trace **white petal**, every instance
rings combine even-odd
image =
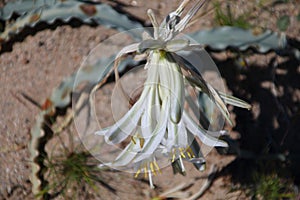
[[[191,8],[183,19],[177,24],[175,28],[177,32],[181,32],[187,25],[190,21],[191,19],[198,11],[203,5],[206,1],[207,0],[203,0],[201,1],[197,1],[195,5]]]
[[[161,142],[163,137],[164,137],[166,131],[167,121],[169,118],[169,104],[170,102],[168,98],[162,102],[162,110],[161,115],[159,119],[159,121],[153,132],[151,137],[145,139],[145,143],[142,149],[141,150],[140,154],[138,154],[134,160],[135,163],[147,158],[148,157],[152,155],[153,153],[157,148]]]
[[[140,43],[136,43],[129,45],[120,50],[116,57],[116,59],[118,59],[123,56],[130,53],[135,52],[138,50],[138,47]]]
[[[173,123],[170,119],[168,122],[168,139],[166,145],[169,151],[173,146],[185,148],[189,145],[188,137],[187,136],[187,132],[182,120],[177,124]]]
[[[194,100],[187,91],[186,94],[187,94],[185,99],[190,109],[193,113],[197,120],[198,118],[199,120],[199,124],[203,127],[209,127],[210,122],[209,121],[202,109],[202,108],[199,107],[199,100]]]
[[[156,88],[155,93],[156,91],[155,96],[155,105],[158,105],[154,107],[154,112],[153,116],[155,117],[156,123],[158,123],[159,118],[161,114],[161,106],[159,92],[159,88],[157,84]]]
[[[112,126],[108,127],[107,127],[95,132],[94,134],[98,135],[105,136],[107,132],[108,132],[111,127]]]
[[[180,120],[182,115],[184,102],[184,94],[185,96],[184,85],[183,76],[181,70],[179,66],[173,58],[171,54],[167,54],[167,62],[167,66],[169,69],[170,76],[172,77],[170,81],[171,99],[171,107],[170,114],[171,120],[175,123],[179,123]]]
[[[144,89],[140,98],[128,112],[118,121],[108,129],[105,129],[97,132],[98,135],[105,135],[105,139],[108,144],[116,144],[121,142],[129,136],[133,131],[135,129],[140,118],[145,109],[145,97],[147,96],[148,92],[148,88],[147,88],[145,89]]]
[[[167,125],[167,137],[163,142],[162,144],[166,147],[168,152],[170,152],[175,146],[176,148],[176,141],[178,141],[178,129],[176,125],[177,124],[175,124],[170,120],[168,120]]]
[[[207,83],[199,73],[201,70],[199,62],[200,63],[204,63],[206,67],[208,67],[217,68],[214,62],[209,55],[204,49],[197,51],[197,56],[193,57],[193,59],[188,60],[183,57],[174,55],[174,59],[184,68],[191,72],[192,73],[192,77],[186,77],[187,80],[192,84],[196,85],[202,92],[206,93],[209,97],[216,105],[220,110],[222,114],[226,119],[231,126],[233,124],[230,118],[229,113],[225,104],[221,97],[211,85]],[[191,69],[184,64],[183,60],[188,63],[189,63],[190,68],[195,68],[191,70]]]
[[[208,95],[213,102],[214,102],[221,112],[222,114],[226,119],[230,125],[233,125],[232,121],[231,121],[229,112],[224,102],[220,96],[214,88],[209,84],[207,84],[209,90],[209,94],[211,95]]]
[[[113,162],[107,164],[105,165],[110,165],[116,167],[124,166],[129,164],[134,158],[137,154],[137,152],[133,150],[136,145],[135,144],[131,142],[126,147],[118,156]]]
[[[182,49],[182,51],[199,51],[204,49],[204,45],[196,44],[191,44]]]
[[[209,146],[214,146],[227,147],[228,145],[227,143],[223,141],[213,137],[208,134],[207,131],[198,126],[188,115],[187,113],[183,112],[183,119],[186,126],[189,131],[196,136],[205,144]]]
[[[228,104],[238,107],[242,108],[251,109],[251,105],[244,101],[231,95],[223,93],[223,92],[218,91],[218,92],[223,100]]]
[[[194,77],[186,77],[186,78],[190,83],[191,85],[196,86],[196,87],[198,90],[203,92],[208,95],[208,96],[214,103],[219,109],[222,114],[226,119],[230,125],[232,125],[232,121],[231,121],[229,112],[223,100],[217,91],[209,84],[205,82],[205,80],[199,75],[195,74],[194,73]],[[198,79],[194,78],[195,77],[198,77],[196,78]]]
[[[161,99],[165,99],[166,97],[170,97],[171,95],[171,89],[170,87],[171,83],[170,83],[172,78],[170,72],[169,65],[167,62],[166,58],[160,58],[160,62],[158,63],[159,77],[160,84],[159,85],[159,95]]]
[[[145,39],[147,40],[143,40],[138,46],[138,53],[146,53],[144,52],[154,50],[158,49],[162,49],[163,47],[163,42],[158,40],[150,39]]]
[[[141,137],[146,138],[150,137],[152,134],[156,121],[152,118],[153,114],[152,116],[153,111],[155,111],[155,107],[160,105],[155,105],[155,98],[158,98],[155,96],[156,92],[156,87],[151,87],[150,89],[149,96],[146,103],[145,111],[142,116],[141,119]]]
[[[185,148],[187,147],[189,143],[188,138],[186,127],[185,128],[184,124],[182,119],[178,125],[178,140],[177,142],[180,147],[184,147]]]
[[[217,138],[224,135],[228,135],[228,131],[224,130],[219,130],[221,131],[206,131],[208,135],[212,136],[213,137]]]
[[[182,50],[189,46],[190,41],[186,39],[175,39],[171,40],[166,43],[165,50],[169,52],[174,52]]]
[[[158,66],[160,54],[157,52],[151,51],[148,58],[146,65],[145,63],[145,68],[148,69],[147,74],[147,80],[145,82],[146,85],[157,84],[159,80],[158,79],[159,75],[157,74],[159,73],[158,70],[159,66]]]
[[[152,9],[148,9],[147,12],[149,18],[152,24],[154,31],[154,38],[157,39],[158,39],[159,24],[158,23],[155,15]]]

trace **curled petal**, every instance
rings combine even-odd
[[[136,127],[139,120],[144,110],[145,102],[145,97],[147,96],[148,90],[144,90],[140,98],[128,112],[118,121],[112,126],[108,128],[98,131],[94,134],[100,135],[104,135],[105,139],[108,144],[116,144],[121,142],[127,138],[133,131]]]
[[[228,147],[228,144],[225,142],[214,137],[213,137],[207,133],[207,131],[198,126],[188,115],[187,113],[183,112],[183,119],[185,124],[187,128],[192,134],[196,136],[205,144],[209,146],[215,146],[224,147]]]
[[[231,95],[226,94],[219,91],[218,92],[223,100],[227,103],[234,106],[242,108],[251,109],[251,105],[244,101]]]
[[[118,156],[113,162],[105,164],[105,165],[117,167],[128,165],[134,158],[137,154],[137,152],[133,150],[135,145],[135,144],[131,142],[126,147]]]
[[[117,54],[116,59],[116,60],[127,54],[134,52],[136,52],[138,49],[138,47],[140,43],[135,43],[130,45],[129,45],[120,50],[121,51]]]

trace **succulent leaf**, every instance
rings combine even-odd
[[[204,30],[198,31],[189,35],[191,37],[199,43],[203,44],[208,46],[214,50],[224,50],[228,48],[233,48],[242,51],[248,50],[249,48],[253,48],[260,53],[265,53],[272,50],[277,50],[284,49],[287,45],[285,36],[283,37],[278,33],[268,30],[261,34],[257,35],[253,34],[252,30],[246,30],[241,28],[225,26],[223,27],[214,28],[209,30]]]
[[[37,0],[35,1],[31,1],[31,3],[27,1],[21,2],[16,2],[13,4],[8,4],[0,10],[1,15],[0,19],[6,20],[11,17],[12,13],[16,12],[22,15],[15,21],[15,22],[6,26],[4,31],[0,35],[0,41],[5,41],[9,40],[11,36],[20,32],[24,27],[28,26],[33,27],[40,22],[46,22],[50,24],[54,23],[57,19],[67,22],[74,18],[78,19],[85,23],[95,23],[103,25],[110,28],[114,28],[120,31],[128,30],[136,28],[141,28],[141,25],[137,22],[129,20],[127,16],[119,13],[112,8],[108,5],[104,4],[95,4],[85,3],[81,1],[76,0],[54,1],[47,1],[47,3],[43,0]],[[22,8],[21,4],[24,4],[24,8]],[[16,10],[12,9],[16,7]]]

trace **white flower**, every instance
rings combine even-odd
[[[197,2],[195,6],[191,9],[183,19],[179,19],[183,10],[188,1],[184,1],[177,10],[168,15],[168,16],[159,27],[151,10],[148,13],[154,28],[153,38],[149,38],[139,43],[133,44],[126,47],[117,55],[116,67],[121,57],[131,52],[142,53],[147,53],[148,57],[145,67],[147,71],[147,76],[141,96],[126,114],[112,126],[96,132],[96,134],[104,136],[106,143],[113,145],[118,144],[130,137],[131,140],[126,147],[117,157],[113,162],[104,164],[114,167],[119,167],[131,165],[135,168],[137,177],[140,173],[148,175],[151,187],[153,187],[152,178],[152,174],[156,174],[160,169],[157,160],[157,155],[162,154],[168,156],[175,172],[186,173],[181,159],[186,159],[192,162],[201,170],[203,166],[204,160],[201,154],[200,148],[194,137],[198,137],[203,143],[209,146],[228,147],[227,143],[218,138],[227,132],[223,130],[214,132],[205,130],[189,116],[188,112],[184,110],[186,92],[185,89],[185,82],[202,92],[206,93],[221,111],[221,112],[229,121],[229,113],[224,102],[249,109],[249,105],[240,100],[217,91],[202,79],[201,75],[186,66],[183,60],[176,52],[183,50],[190,50],[201,49],[201,45],[192,45],[187,39],[176,39],[175,37],[179,32],[183,30],[193,16],[203,4],[205,1]]]

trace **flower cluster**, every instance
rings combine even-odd
[[[184,174],[185,170],[182,160],[187,160],[193,163],[199,170],[203,169],[203,165],[205,161],[200,151],[200,146],[195,138],[200,139],[202,143],[212,147],[228,147],[227,143],[218,138],[226,133],[226,131],[207,131],[189,115],[188,111],[184,109],[185,105],[189,103],[186,99],[186,90],[185,85],[189,85],[199,91],[207,94],[210,99],[214,102],[224,116],[229,121],[229,113],[224,102],[237,106],[250,109],[250,105],[238,99],[215,90],[212,86],[205,82],[201,76],[195,69],[199,69],[199,66],[194,66],[178,54],[179,51],[190,51],[202,49],[202,45],[190,44],[189,40],[176,37],[186,26],[205,1],[198,1],[187,13],[185,17],[181,18],[184,9],[189,1],[185,0],[178,9],[168,15],[164,21],[159,25],[152,11],[148,10],[148,14],[154,28],[153,37],[147,36],[142,42],[133,44],[126,47],[117,55],[117,61],[129,53],[147,54],[147,61],[144,68],[147,70],[147,77],[141,94],[139,98],[125,115],[114,124],[109,127],[96,132],[96,134],[104,136],[106,143],[113,145],[118,144],[130,137],[130,141],[113,162],[104,164],[114,167],[133,165],[137,176],[143,172],[149,179],[151,187],[153,187],[152,176],[161,171],[157,159],[158,155],[163,155],[167,156],[172,164],[174,171]]]

